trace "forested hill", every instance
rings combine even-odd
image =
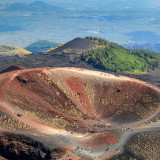
[[[138,74],[145,73],[146,69],[153,68],[160,66],[160,56],[156,53],[146,50],[139,49],[135,50],[130,50],[123,47],[115,43],[110,42],[101,38],[93,37],[86,37],[86,39],[89,39],[98,42],[98,43],[99,44],[92,48],[87,51],[83,52],[82,56],[82,60],[98,68],[104,69],[109,71],[118,72],[133,73]]]
[[[46,40],[40,40],[38,41],[37,41],[31,44],[24,49],[26,49],[31,52],[40,52],[49,50],[50,48],[54,48],[58,46],[59,44],[58,43],[50,42]]]

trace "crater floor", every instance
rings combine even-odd
[[[116,76],[106,73],[77,68],[52,68],[22,69],[0,74],[0,146],[3,150],[0,150],[0,156],[6,159],[17,159],[21,158],[26,159],[51,159],[78,160],[82,159],[89,160],[115,160],[130,159],[157,160],[160,156],[160,144],[158,140],[160,137],[159,127],[160,123],[160,89],[148,83],[138,80],[120,76]]]

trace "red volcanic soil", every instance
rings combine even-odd
[[[71,90],[77,95],[80,102],[83,103],[84,103],[83,108],[83,110],[86,110],[87,115],[94,116],[96,115],[93,113],[93,107],[92,107],[86,94],[85,91],[83,84],[78,78],[72,77],[68,79],[67,78],[66,82]]]
[[[110,132],[103,132],[101,133],[95,133],[94,135],[86,137],[87,138],[82,139],[82,142],[81,143],[86,147],[92,148],[95,149],[95,148],[109,146],[114,144],[117,143],[118,139],[118,137],[114,134]]]
[[[38,157],[48,159],[53,159],[54,156],[57,159],[102,159],[108,155],[112,155],[120,151],[119,142],[123,146],[129,135],[129,132],[132,132],[132,126],[136,131],[136,126],[152,119],[159,114],[160,100],[160,90],[157,88],[147,83],[137,80],[125,77],[119,77],[109,74],[82,69],[74,68],[40,68],[36,69],[22,69],[0,74],[0,128],[2,129],[0,139],[0,144],[3,150],[0,150],[0,156],[9,159],[8,155],[14,155],[15,159],[17,159],[33,155],[30,159],[38,159]],[[109,145],[112,150],[105,150]],[[36,143],[40,147],[37,151],[36,147]],[[90,153],[93,148],[95,152]],[[7,149],[7,153],[11,154],[4,154]]]

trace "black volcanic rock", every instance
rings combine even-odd
[[[83,38],[77,38],[73,39],[74,40],[67,42],[69,43],[66,43],[63,45],[49,52],[50,53],[70,53],[79,54],[83,54],[81,53],[95,46],[97,43],[91,40]]]
[[[50,149],[40,142],[37,141],[30,137],[23,135],[19,134],[9,133],[5,132],[7,133],[0,133],[0,159],[2,157],[8,160],[45,160],[49,160],[62,158],[64,153],[65,153],[65,149],[61,148]]]
[[[0,72],[1,73],[9,72],[11,71],[23,69],[25,68],[15,65],[12,65],[12,66]]]

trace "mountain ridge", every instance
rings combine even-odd
[[[0,10],[5,11],[16,11],[27,12],[25,11],[30,12],[56,12],[57,14],[61,12],[66,12],[67,10],[62,8],[58,6],[53,6],[46,3],[42,1],[36,1],[34,2],[33,2],[29,4],[27,4],[23,2],[19,2],[9,3],[9,4],[5,6],[5,8],[0,9]]]

